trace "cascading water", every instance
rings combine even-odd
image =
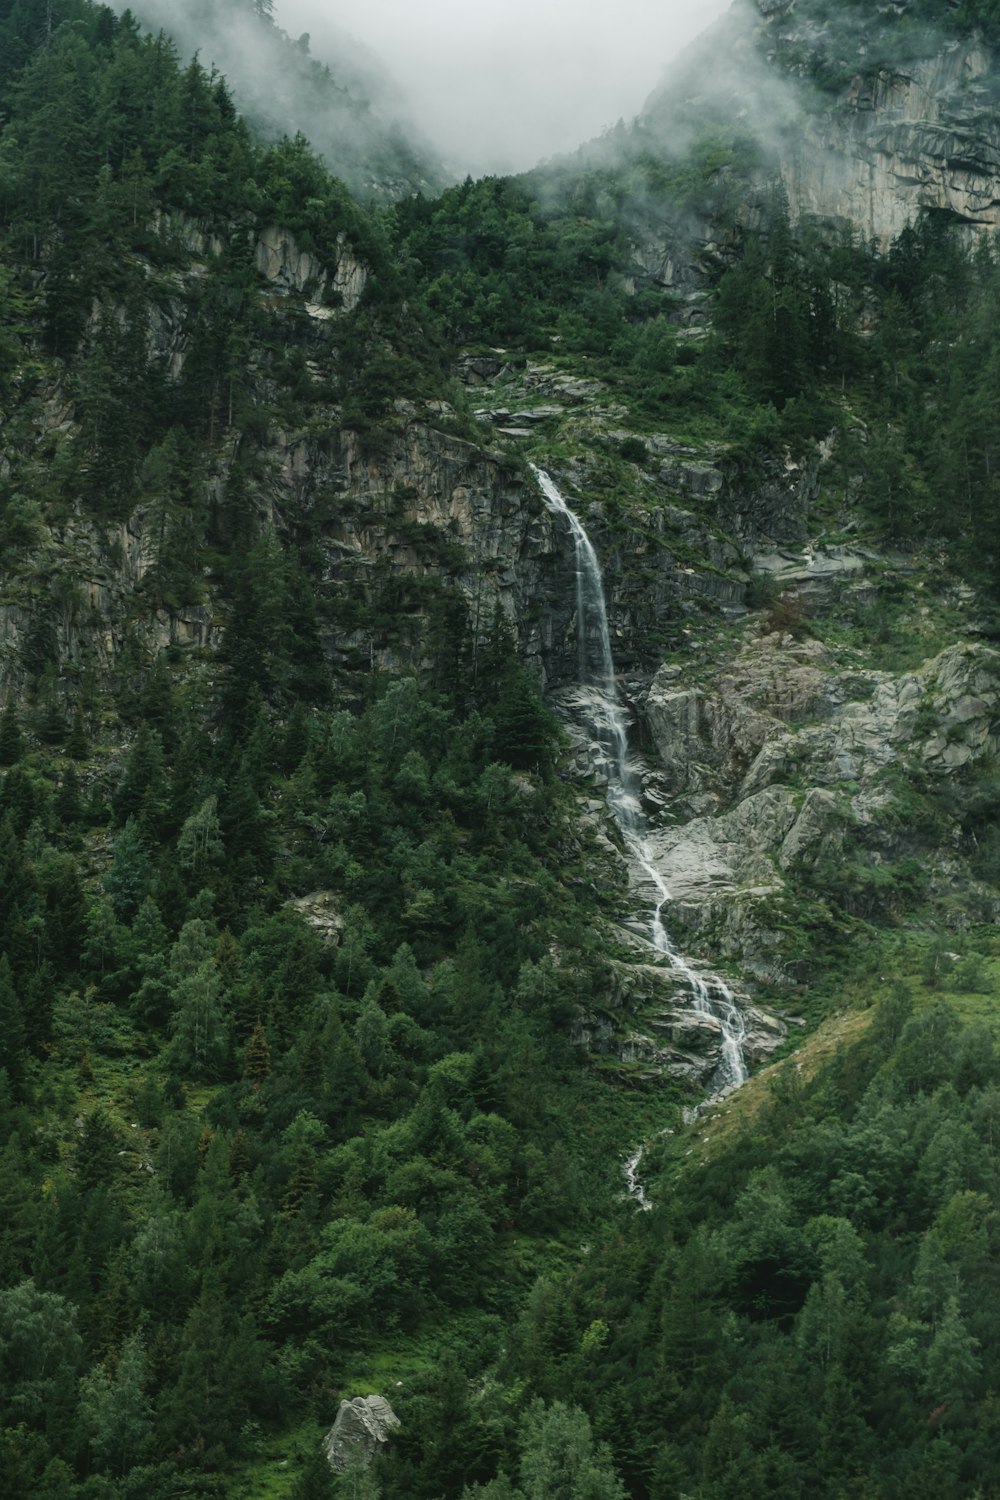
[[[532,465],[548,507],[567,520],[575,545],[580,706],[601,752],[607,787],[607,800],[632,859],[657,896],[650,923],[649,942],[686,984],[695,1009],[716,1019],[721,1029],[721,1056],[708,1090],[716,1099],[742,1085],[748,1076],[743,1054],[746,1025],[732,993],[719,977],[699,975],[673,946],[663,920],[663,910],[672,897],[653,861],[646,821],[642,811],[637,773],[628,756],[626,719],[617,691],[602,574],[596,554],[584,528],[549,475]],[[629,1193],[642,1209],[651,1207],[637,1176],[642,1147],[624,1164]]]

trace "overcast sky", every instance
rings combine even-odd
[[[411,116],[461,171],[483,172],[527,168],[540,159],[573,148],[622,118],[634,117],[658,81],[667,61],[727,8],[730,0],[366,0],[352,6],[344,0],[275,0],[275,21],[294,37],[309,31],[313,56],[325,61],[336,55],[323,34],[331,22],[369,46],[399,81]]]

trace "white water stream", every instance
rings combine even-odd
[[[721,1098],[745,1082],[748,1075],[743,1053],[745,1022],[731,991],[719,976],[699,974],[673,945],[663,920],[663,911],[672,899],[664,878],[655,865],[646,820],[642,810],[637,773],[628,756],[626,716],[619,699],[610,642],[610,633],[600,564],[585,529],[548,474],[531,465],[549,509],[566,518],[575,544],[580,700],[583,716],[601,751],[609,806],[631,858],[655,891],[656,901],[651,915],[648,942],[684,982],[696,1011],[714,1018],[721,1028],[721,1057],[709,1085],[710,1097]],[[644,1210],[652,1207],[637,1174],[645,1147],[640,1146],[627,1159],[624,1170],[628,1194]]]

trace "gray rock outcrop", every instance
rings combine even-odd
[[[377,1455],[389,1442],[401,1425],[388,1401],[382,1396],[372,1394],[367,1396],[342,1401],[333,1425],[324,1440],[324,1449],[331,1468],[338,1474],[369,1465]]]
[[[323,262],[313,255],[300,249],[293,236],[282,227],[275,225],[262,230],[255,247],[255,261],[258,271],[279,290],[299,292],[307,297],[309,310],[316,316],[332,312],[334,307],[350,313],[358,305],[368,279],[368,270],[352,252],[342,233],[330,248]]]
[[[724,119],[755,136],[761,150],[760,166],[737,182],[723,170],[714,176],[722,192],[707,192],[667,226],[662,215],[636,208],[630,225],[635,286],[669,288],[679,299],[678,320],[704,317],[705,267],[729,254],[735,194],[738,220],[753,226],[760,211],[760,194],[780,178],[793,220],[807,218],[885,245],[922,218],[935,216],[964,227],[970,238],[1000,232],[1000,126],[996,109],[997,50],[979,32],[926,24],[921,35],[911,21],[907,0],[871,7],[820,4],[815,0],[746,0],[736,3],[677,58],[639,117],[644,132],[669,144]]]
[[[714,951],[767,979],[782,978],[786,936],[779,906],[788,883],[840,864],[848,853],[873,868],[913,856],[914,833],[899,810],[898,793],[910,776],[944,780],[964,768],[991,762],[1000,750],[1000,652],[979,643],[953,645],[914,671],[899,674],[838,668],[819,643],[774,635],[752,640],[706,686],[685,684],[675,668],[666,668],[653,680],[645,707],[646,724],[666,772],[677,823],[659,828],[650,838],[656,864],[671,892],[670,923],[713,934]],[[925,874],[953,882],[953,858],[940,850],[925,859]],[[964,889],[976,888],[966,873]]]
[[[612,965],[613,986],[609,999],[619,1016],[618,1026],[603,1033],[593,1025],[576,1038],[596,1051],[614,1054],[652,1077],[672,1079],[696,1086],[705,1086],[719,1067],[723,1028],[718,1017],[692,1007],[690,987],[678,972],[661,963],[618,961]],[[744,1058],[754,1067],[766,1062],[787,1036],[787,1028],[781,1020],[752,1005],[746,995],[736,995],[745,1027]],[[710,986],[716,981],[707,973],[703,976]]]
[[[977,96],[977,81],[988,77],[994,64],[990,51],[977,44],[953,42],[938,54],[914,60],[904,67],[864,71],[864,58],[834,110],[811,117],[796,147],[783,164],[783,174],[794,211],[851,223],[883,243],[899,234],[923,210],[942,212],[967,224],[995,228],[999,225],[998,188],[1000,181],[1000,134],[993,114]]]
[[[789,636],[771,635],[750,639],[734,659],[719,670],[710,689],[686,685],[677,666],[663,666],[652,681],[644,705],[645,722],[674,795],[688,793],[726,794],[749,768],[765,746],[795,721],[826,716],[833,708],[827,653],[818,641],[795,641]]]
[[[331,948],[339,945],[345,924],[336,895],[328,890],[317,890],[302,897],[289,900],[288,906],[299,913],[324,945]]]

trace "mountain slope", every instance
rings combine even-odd
[[[703,255],[727,244],[735,223],[755,225],[762,192],[780,179],[793,219],[873,240],[883,249],[905,229],[932,215],[974,233],[995,230],[998,176],[995,106],[998,32],[985,7],[854,4],[836,9],[820,4],[740,1],[675,61],[631,127],[621,127],[579,153],[576,172],[605,169],[620,178],[644,171],[623,201],[643,272],[684,292],[703,283]],[[672,203],[663,190],[673,176],[684,186]],[[700,159],[707,169],[700,184],[690,168]]]
[[[344,32],[336,56],[323,61],[310,55],[308,33],[293,41],[272,19],[239,0],[215,0],[207,5],[196,0],[143,0],[130,10],[152,33],[162,30],[173,39],[183,57],[198,52],[203,62],[219,69],[226,77],[239,108],[251,127],[267,140],[303,133],[336,176],[364,199],[392,199],[418,191],[439,191],[447,177],[429,144],[421,141],[403,106],[393,82],[370,54]]]
[[[790,209],[766,141],[699,123],[673,157],[651,124],[551,169],[366,210],[300,140],[260,145],[221,79],[88,0],[53,0],[51,34],[34,6],[0,0],[0,422],[0,1033],[0,1196],[0,1466],[13,1499],[232,1494],[496,1497],[790,1494],[969,1497],[996,1484],[996,950],[996,536],[997,256],[934,214],[881,250]],[[665,917],[693,964],[724,964],[753,1021],[751,1062],[788,1059],[705,1121],[698,1085],[714,1071],[719,1035],[649,949],[650,893],[630,883],[598,748],[573,718],[581,655],[575,556],[526,461],[551,470],[591,537],[603,570],[611,648],[652,841],[677,890]],[[343,1395],[388,1393],[403,1429],[372,1472],[333,1479],[318,1444]],[[627,1155],[657,1208],[640,1216],[621,1196]]]

